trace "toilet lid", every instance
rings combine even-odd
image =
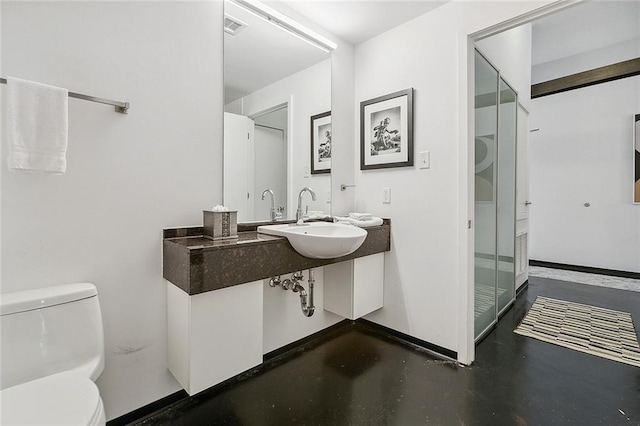
[[[90,379],[71,372],[63,372],[1,390],[2,409],[1,413],[0,424],[13,425],[29,424],[34,425],[87,425],[95,423],[100,414],[101,402],[97,387]]]

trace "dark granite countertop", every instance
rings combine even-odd
[[[238,233],[238,238],[222,240],[215,240],[201,235],[193,236],[166,238],[165,240],[170,241],[173,243],[182,245],[186,247],[190,250],[211,250],[235,248],[240,245],[253,244],[260,244],[281,239],[284,237],[270,236],[272,235],[261,234],[256,231],[246,231]]]
[[[368,234],[362,246],[350,255],[333,259],[311,259],[298,254],[291,246],[286,238],[257,233],[255,229],[260,223],[239,225],[237,229],[248,229],[238,233],[238,238],[222,240],[213,240],[203,236],[203,227],[172,228],[163,230],[163,277],[191,295],[267,278],[274,276],[344,261],[390,250],[390,220],[385,219],[383,225],[365,228]]]

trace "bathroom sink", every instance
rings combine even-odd
[[[359,248],[365,240],[367,233],[364,229],[349,225],[327,222],[310,222],[299,225],[295,224],[266,225],[257,227],[257,232],[266,234],[285,237],[299,254],[310,258],[325,259],[346,256]]]

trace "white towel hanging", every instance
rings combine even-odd
[[[65,89],[11,77],[7,77],[7,100],[6,117],[7,133],[9,146],[8,165],[11,170],[25,170],[55,173],[64,173],[66,169],[66,154],[68,138],[68,91]]]

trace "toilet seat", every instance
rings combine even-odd
[[[97,386],[90,379],[72,372],[63,372],[4,389],[0,393],[2,404],[0,423],[8,425],[105,425],[105,420],[104,410]]]

